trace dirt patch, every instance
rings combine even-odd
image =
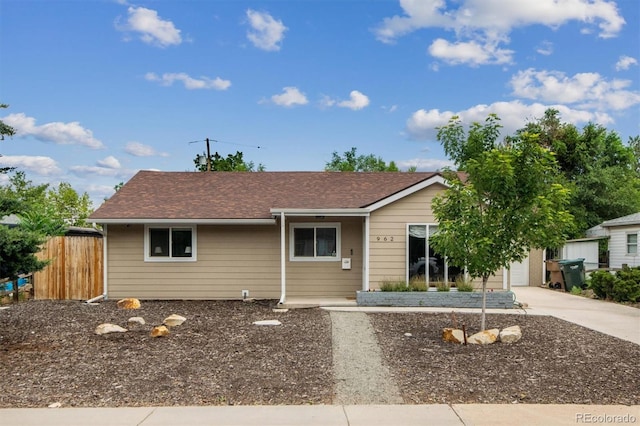
[[[384,313],[371,315],[371,320],[386,360],[400,388],[406,403],[426,404],[441,403],[514,403],[563,404],[640,404],[640,349],[638,345],[551,317],[519,315],[487,315],[487,325],[491,328],[502,328],[519,324],[523,333],[523,340],[510,344],[497,343],[486,346],[454,344],[442,341],[442,328],[454,326],[451,314]],[[455,314],[459,328],[464,323],[471,333],[478,331],[479,315]]]
[[[0,407],[45,407],[56,401],[67,407],[131,406],[331,404],[334,398],[331,322],[328,312],[315,308],[273,313],[276,301],[245,302],[221,301],[143,301],[141,310],[119,310],[113,300],[92,306],[78,302],[28,301],[0,311]],[[450,314],[385,314],[369,314],[384,357],[406,403],[514,403],[640,404],[640,346],[553,318],[522,315],[488,315],[488,326],[500,328],[516,324],[522,326],[524,339],[509,345],[499,343],[486,347],[457,345],[441,341],[442,328],[452,326]],[[127,327],[127,319],[141,315],[147,323],[128,332],[99,336],[93,333],[98,324],[108,322]],[[172,328],[168,337],[152,338],[148,335],[152,327],[174,313],[188,318],[185,324]],[[458,313],[457,320],[471,328],[479,322],[477,314],[469,317]],[[279,319],[281,326],[254,326],[254,320]]]

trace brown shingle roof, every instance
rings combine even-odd
[[[305,209],[332,209],[365,207],[434,176],[437,173],[424,173],[295,172],[171,172],[140,171],[90,216],[88,220],[109,219],[267,219],[272,217],[270,208]]]

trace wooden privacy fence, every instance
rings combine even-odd
[[[42,270],[33,274],[34,299],[75,300],[87,300],[103,294],[104,283],[103,278],[103,236],[94,235],[70,236],[51,237],[43,246],[42,250],[36,255],[40,259],[49,259],[49,265]]]

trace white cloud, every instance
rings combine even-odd
[[[119,168],[106,167],[102,166],[71,166],[69,169],[71,173],[81,177],[92,176],[108,177],[117,178],[128,178],[134,174],[131,170]]]
[[[268,12],[259,12],[249,9],[245,12],[251,29],[247,31],[247,37],[253,44],[257,48],[267,51],[277,51],[281,48],[280,44],[284,38],[284,33],[288,28],[279,20],[275,20]]]
[[[185,73],[165,73],[160,76],[154,73],[150,72],[145,75],[146,80],[160,83],[164,86],[171,86],[176,81],[182,82],[185,88],[189,90],[205,89],[226,90],[231,86],[231,82],[228,80],[224,80],[218,77],[214,79],[202,76],[200,79],[193,78]]]
[[[452,161],[440,159],[426,158],[416,158],[414,159],[398,161],[396,163],[401,170],[405,170],[411,167],[416,167],[416,171],[436,171],[443,170],[445,167],[454,168],[455,165]]]
[[[442,39],[437,39],[429,46],[428,51],[432,56],[452,65],[467,64],[473,66],[489,64],[507,64],[512,62],[513,50],[499,49],[495,43],[487,43],[481,44],[476,41],[450,43],[449,41]]]
[[[31,173],[42,176],[52,176],[61,174],[62,172],[56,161],[49,157],[41,156],[0,156],[0,167],[15,167],[20,169],[29,171]]]
[[[602,110],[623,110],[640,103],[640,93],[627,90],[632,81],[615,79],[609,81],[597,73],[578,73],[571,77],[561,72],[544,70],[538,71],[530,68],[519,72],[512,77],[510,84],[513,89],[513,95],[518,97],[546,102],[556,102],[566,104],[576,104],[581,107]]]
[[[498,102],[488,105],[480,104],[465,110],[455,112],[451,111],[441,111],[437,109],[426,110],[422,109],[413,113],[406,123],[406,132],[410,139],[419,140],[436,140],[437,127],[446,125],[451,117],[455,115],[459,116],[463,123],[469,124],[473,122],[484,122],[490,113],[495,113],[499,117],[503,135],[509,135],[521,128],[528,122],[533,121],[543,116],[545,111],[549,108],[553,108],[559,111],[563,121],[578,125],[582,123],[593,122],[605,125],[613,122],[612,117],[605,113],[570,108],[565,105],[547,105],[539,103],[525,104],[517,100],[507,102]]]
[[[72,122],[68,123],[58,122],[53,122],[37,126],[35,118],[26,116],[24,113],[15,113],[7,116],[2,119],[6,124],[13,127],[16,131],[16,136],[23,137],[32,136],[44,142],[51,142],[62,145],[80,145],[95,149],[99,149],[104,147],[103,143],[99,140],[93,137],[92,131],[82,127],[79,122]]]
[[[513,29],[536,25],[543,25],[554,29],[573,21],[581,23],[588,29],[597,24],[600,38],[616,37],[625,23],[614,2],[606,0],[568,0],[564,1],[550,0],[522,1],[504,0],[462,0],[454,2],[443,0],[399,0],[404,14],[385,18],[379,26],[373,29],[377,39],[385,43],[392,43],[398,38],[409,33],[426,28],[439,28],[454,32],[458,40],[454,42],[437,39],[432,44],[428,52],[452,64],[469,63],[473,65],[489,63],[510,63],[511,51],[499,48],[499,44],[509,43],[508,36]],[[455,52],[445,52],[446,47],[454,48]],[[541,53],[549,51],[543,48]],[[456,6],[448,8],[449,4]]]
[[[625,70],[629,69],[632,65],[638,65],[638,61],[634,58],[629,56],[624,55],[620,57],[618,61],[615,65],[615,69],[618,71]]]
[[[352,110],[359,110],[364,108],[368,106],[370,102],[369,98],[365,95],[357,90],[350,91],[350,99],[339,102],[337,105],[341,107],[348,108]]]
[[[171,21],[161,19],[158,15],[157,11],[141,7],[134,7],[130,6],[128,9],[128,17],[125,25],[121,25],[116,20],[116,28],[121,31],[129,32],[136,32],[140,34],[140,38],[143,42],[161,47],[166,47],[172,45],[178,45],[182,42],[181,31],[177,29]]]
[[[101,160],[97,161],[98,166],[107,168],[116,169],[120,169],[121,167],[119,160],[112,156],[108,156]]]
[[[133,141],[127,143],[125,147],[125,152],[131,155],[138,157],[148,157],[155,156],[168,157],[169,155],[163,152],[157,152],[153,147],[137,142]]]
[[[552,54],[553,52],[553,43],[545,40],[545,41],[541,42],[537,48],[536,47],[536,52],[542,55],[543,55],[547,56]]]
[[[308,100],[305,94],[299,91],[299,89],[295,87],[283,87],[283,93],[278,95],[273,95],[271,99],[273,103],[280,106],[291,107],[297,105],[304,105],[308,103]]]

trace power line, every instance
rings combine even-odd
[[[206,138],[211,142],[240,146],[259,149],[264,149],[265,147],[260,146],[256,145],[244,144],[242,143],[223,141]],[[197,143],[206,141],[204,138],[203,140],[198,140],[186,142],[189,144]]]

